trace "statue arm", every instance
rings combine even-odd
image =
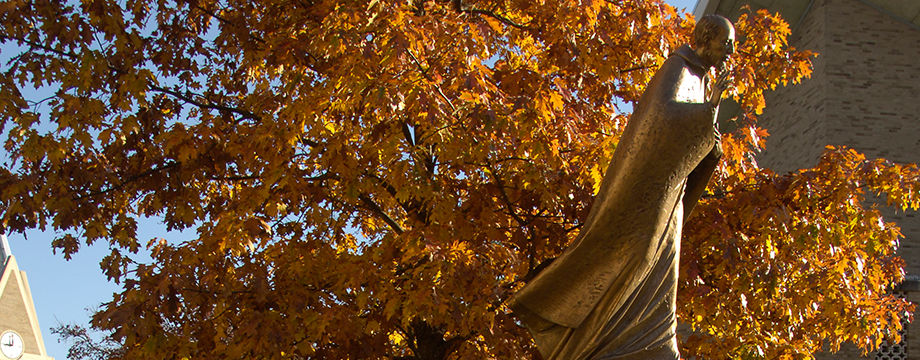
[[[679,120],[671,125],[676,128],[687,129],[693,128],[700,129],[704,128],[711,129],[715,134],[715,141],[710,151],[700,162],[688,176],[682,201],[685,221],[689,218],[696,204],[704,192],[715,169],[718,165],[722,155],[719,131],[714,127],[715,116],[718,111],[718,104],[714,104],[708,99],[703,98],[693,102],[678,100],[679,85],[685,76],[690,76],[687,67],[675,62],[667,61],[660,71],[666,78],[675,79],[661,86],[661,92],[657,95],[665,100],[663,109],[665,118]]]
[[[652,82],[659,81],[654,86],[650,85],[646,91],[652,90],[657,93],[651,96],[654,99],[660,99],[662,106],[656,111],[661,111],[662,118],[669,119],[670,125],[677,128],[686,129],[694,128],[699,129],[711,127],[714,123],[716,114],[718,110],[718,104],[714,104],[704,97],[697,97],[691,89],[681,89],[681,84],[688,82],[699,82],[703,74],[692,73],[689,66],[681,57],[673,57],[668,59],[659,70]]]
[[[717,140],[711,151],[707,155],[688,176],[683,199],[682,199],[684,215],[684,223],[688,220],[696,204],[704,192],[713,174],[715,169],[718,165],[722,155],[721,143]]]

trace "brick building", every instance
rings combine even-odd
[[[705,14],[716,13],[736,21],[743,5],[750,5],[752,10],[765,9],[780,13],[791,27],[790,45],[800,49],[810,49],[820,54],[815,60],[813,77],[801,84],[778,89],[767,96],[767,107],[759,122],[771,135],[759,162],[781,173],[815,165],[825,145],[845,145],[865,154],[869,158],[881,157],[898,163],[920,163],[920,0],[699,0],[694,13],[697,18]],[[900,225],[905,238],[901,240],[899,254],[907,263],[908,280],[899,289],[909,300],[920,304],[920,219],[915,212],[897,212],[892,209],[883,209],[883,217]],[[920,314],[915,314],[918,320],[907,326],[906,342],[890,346],[863,358],[853,346],[834,354],[820,354],[819,359],[920,359]],[[738,107],[725,106],[719,118],[731,118]]]

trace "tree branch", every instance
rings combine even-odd
[[[460,11],[472,14],[485,15],[497,20],[507,25],[523,30],[536,30],[534,29],[517,23],[501,15],[497,14],[492,11],[485,10],[472,8],[465,8]]]
[[[405,232],[402,228],[394,219],[384,212],[384,210],[370,198],[366,195],[363,194],[358,197],[365,205],[391,227],[397,234],[401,234]]]
[[[123,182],[116,184],[109,188],[90,192],[90,193],[74,197],[73,200],[81,200],[87,198],[105,194],[122,188],[126,185],[140,179],[141,178],[163,170],[178,166],[179,162],[170,162],[162,166],[157,167],[129,177]]]
[[[73,53],[64,52],[50,47],[33,42],[23,38],[11,37],[0,35],[0,41],[7,41],[12,40],[20,42],[30,46],[31,47],[41,49],[58,55],[73,58],[79,57]]]
[[[261,175],[239,175],[237,176],[212,176],[208,177],[209,180],[218,181],[233,181],[254,180],[261,179]]]
[[[398,190],[385,180],[369,171],[365,171],[365,175],[377,181],[397,202],[404,211],[408,214],[415,214],[416,218],[423,223],[427,224],[429,215],[427,211],[424,210],[419,202],[414,200],[406,202],[400,201],[397,197]]]
[[[505,202],[509,210],[510,216],[518,222],[520,226],[525,227],[530,223],[526,221],[518,215],[514,209],[513,204],[508,196],[502,181],[498,176],[495,170],[490,166],[488,166],[489,173],[491,174],[495,183],[495,186],[499,188],[502,200]]]
[[[261,117],[250,111],[219,104],[209,103],[202,103],[186,95],[184,95],[176,91],[150,84],[148,87],[153,91],[170,95],[200,108],[224,111],[236,114],[242,116],[242,119],[250,119],[260,121]],[[60,56],[67,57],[73,59],[78,59],[79,57],[76,53],[66,52],[33,42],[23,38],[11,37],[0,35],[0,41],[7,41],[11,40],[23,43],[31,47],[36,48],[56,54]],[[109,68],[116,73],[127,73],[127,71],[109,64]]]
[[[177,98],[200,108],[230,112],[242,116],[241,120],[246,119],[250,119],[260,121],[261,117],[247,110],[211,103],[204,103],[197,101],[186,95],[181,94],[175,91],[154,85],[148,85],[151,90],[167,94]]]
[[[422,74],[430,83],[434,84],[435,88],[440,96],[445,100],[452,110],[452,114],[456,115],[457,109],[452,103],[450,99],[444,94],[439,84],[434,81],[430,76],[427,69],[425,69],[415,55],[411,51],[407,49],[406,52],[407,52]]]
[[[634,71],[639,70],[648,69],[652,67],[653,66],[636,66],[638,67],[626,68],[628,69],[619,70],[619,73],[625,73]]]

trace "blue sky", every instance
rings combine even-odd
[[[98,308],[101,304],[111,300],[113,293],[121,289],[120,285],[108,282],[99,267],[99,261],[109,253],[108,247],[103,244],[85,246],[68,261],[60,253],[54,254],[50,244],[54,234],[50,231],[46,233],[33,230],[24,234],[10,234],[8,239],[12,253],[16,256],[20,269],[26,271],[48,355],[60,360],[67,358],[68,343],[59,343],[57,336],[50,333],[49,329],[59,323],[88,325],[92,309]],[[173,242],[180,242],[195,237],[195,233],[167,233],[164,225],[155,220],[142,219],[138,221],[138,237],[143,241],[155,237],[166,238]],[[692,12],[697,0],[665,0],[670,4],[687,12]]]

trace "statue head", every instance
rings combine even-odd
[[[733,26],[729,20],[719,15],[713,14],[708,14],[699,19],[693,31],[691,42],[691,47],[702,60],[705,67],[720,66],[734,51],[735,32]]]

